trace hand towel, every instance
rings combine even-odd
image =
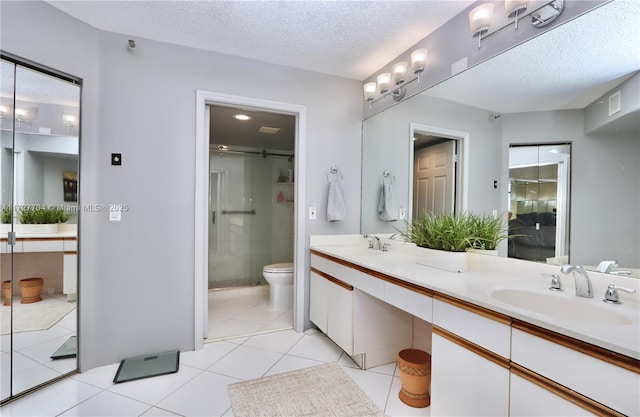
[[[389,222],[398,220],[398,211],[394,193],[393,188],[391,184],[383,184],[380,188],[378,199],[378,205],[377,209],[380,214],[379,217],[381,220]]]
[[[346,205],[342,180],[337,179],[329,183],[329,187],[327,209],[327,221],[343,221],[346,216]]]

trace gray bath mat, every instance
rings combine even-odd
[[[50,357],[52,360],[61,359],[73,358],[77,356],[77,336],[71,336],[68,340],[55,351]]]
[[[179,351],[171,351],[157,354],[139,356],[125,359],[121,361],[120,365],[113,381],[114,383],[118,383],[178,372],[179,366]]]

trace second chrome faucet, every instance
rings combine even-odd
[[[581,297],[592,298],[593,294],[592,286],[590,278],[586,271],[580,266],[574,265],[565,265],[561,267],[561,271],[565,274],[569,274],[572,273],[575,283],[576,295]]]

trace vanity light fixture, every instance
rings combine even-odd
[[[508,18],[515,18],[515,29],[518,30],[518,21],[519,17],[527,8],[528,4],[528,0],[505,0],[505,16]]]
[[[377,76],[377,84],[379,91],[380,94],[384,94],[388,92],[390,83],[391,81],[391,77],[390,73],[382,73]]]
[[[405,80],[407,73],[407,68],[408,66],[406,62],[402,61],[397,63],[393,66],[393,78],[395,85],[401,85]]]
[[[492,3],[487,3],[474,8],[469,14],[469,20],[470,30],[472,37],[478,37],[478,48],[482,47],[481,46],[482,35],[488,32],[492,18],[494,6]]]
[[[418,83],[420,83],[420,75],[424,70],[426,65],[426,61],[428,56],[428,49],[424,48],[423,49],[419,49],[411,53],[411,62],[412,72],[417,75]]]
[[[545,26],[551,23],[561,14],[564,9],[564,0],[551,0],[544,3],[541,6],[527,14],[525,13],[529,5],[529,0],[504,0],[506,18],[514,18],[514,26],[517,31],[518,23],[523,17],[530,16],[532,26],[537,28]],[[511,25],[510,22],[488,34],[494,7],[493,3],[487,3],[473,9],[469,14],[469,19],[470,29],[472,37],[478,37],[478,48],[481,48],[481,41]]]
[[[39,111],[38,107],[30,107],[28,108],[15,108],[14,114],[15,118],[19,125],[24,122],[28,123],[32,122],[37,118]]]
[[[428,50],[423,48],[415,51],[411,54],[411,71],[417,77],[407,80],[407,76],[409,72],[409,63],[402,61],[393,64],[392,73],[382,73],[377,76],[377,82],[368,82],[363,85],[364,97],[365,101],[369,102],[370,108],[372,103],[381,99],[389,95],[393,96],[394,101],[399,101],[403,99],[406,94],[406,85],[416,80],[420,83],[420,73],[424,71],[428,54]],[[379,90],[380,97],[375,99],[376,90]],[[392,81],[395,87],[390,86]]]
[[[370,102],[374,100],[374,98],[376,90],[376,82],[369,82],[364,85],[363,90],[364,88],[364,97],[367,102]]]
[[[237,114],[233,116],[233,117],[238,120],[245,121],[251,120],[251,117],[245,114]]]
[[[69,128],[73,128],[77,122],[77,117],[74,115],[67,114],[63,114],[62,116],[63,120],[65,126]]]

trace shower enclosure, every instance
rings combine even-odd
[[[240,150],[212,151],[210,155],[209,199],[209,262],[208,289],[261,285],[267,284],[262,275],[262,266],[274,263],[292,262],[294,214],[293,197],[294,188],[291,174],[293,167],[293,157],[281,151],[271,152],[250,148]]]

